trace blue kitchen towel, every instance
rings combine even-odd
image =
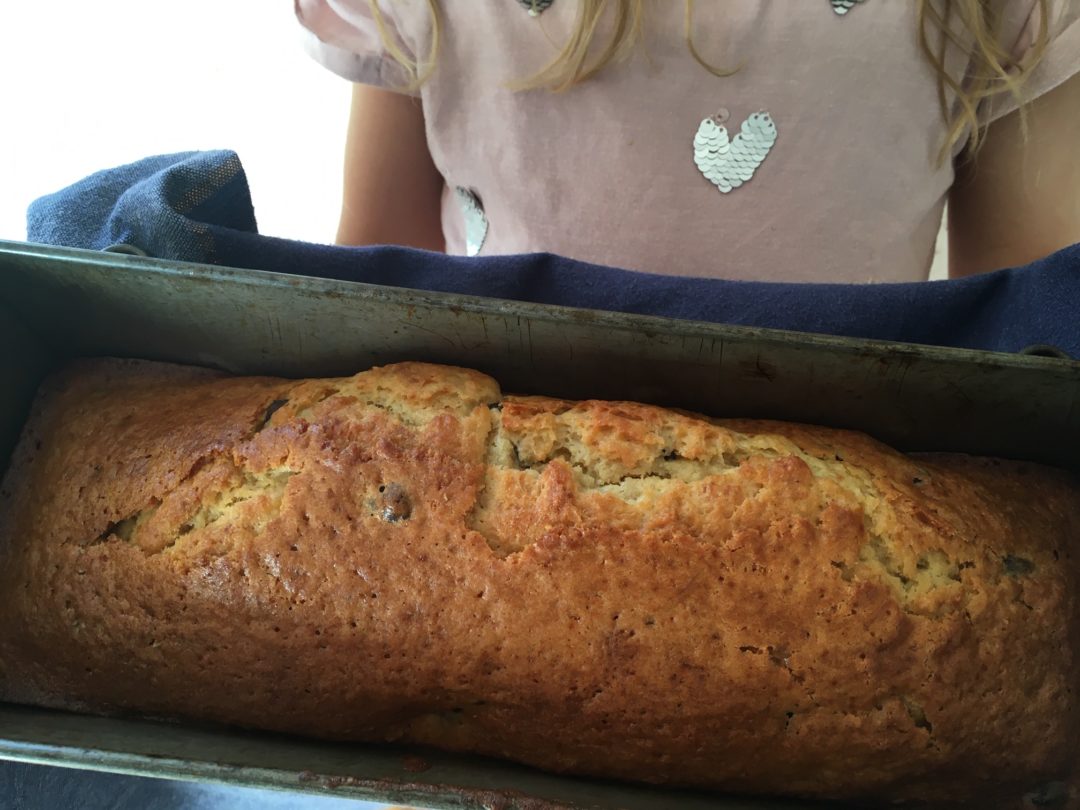
[[[549,254],[534,254],[465,258],[395,247],[350,248],[307,243],[259,235],[244,170],[236,154],[229,151],[202,151],[159,156],[100,172],[32,203],[28,213],[28,239],[33,242],[97,249],[126,243],[155,257],[462,294],[724,323],[856,337],[1013,352],[1035,344],[1049,344],[1080,358],[1080,244],[1026,266],[953,281],[869,285],[744,282],[694,277],[659,276],[594,265]]]

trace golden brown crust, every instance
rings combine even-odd
[[[511,758],[555,770],[755,792],[945,800],[1018,793],[1066,773],[1078,738],[1076,565],[1071,547],[1080,535],[1080,487],[1065,474],[1032,465],[947,456],[905,457],[859,434],[781,423],[711,420],[637,404],[503,397],[489,377],[458,369],[406,363],[339,380],[237,379],[156,364],[95,360],[60,374],[45,386],[7,477],[0,515],[0,697],[46,705],[193,718],[342,739],[411,741]]]

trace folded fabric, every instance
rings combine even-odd
[[[97,173],[31,204],[28,214],[28,241],[94,249],[130,244],[155,257],[410,288],[704,321],[865,338],[1010,352],[1041,344],[1054,346],[1073,357],[1080,357],[1080,244],[1025,266],[952,281],[870,285],[741,282],[702,278],[659,276],[600,266],[549,254],[533,254],[465,258],[395,247],[348,248],[260,236],[244,170],[235,152],[206,151],[157,156]]]

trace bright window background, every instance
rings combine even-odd
[[[340,170],[349,95],[347,83],[317,65],[305,53],[289,0],[188,0],[178,3],[149,0],[16,0],[4,3],[0,32],[0,238],[25,239],[25,208],[32,199],[63,187],[91,173],[156,154],[223,147],[238,152],[248,174],[260,233],[315,241],[331,241],[336,230],[340,193]]]
[[[320,242],[333,241],[340,198],[340,170],[348,101],[348,85],[313,62],[302,49],[300,31],[289,0],[188,0],[179,4],[147,0],[13,0],[4,4],[0,27],[0,238],[25,239],[25,208],[31,200],[100,170],[159,153],[223,147],[237,152],[247,170],[260,233]],[[941,250],[935,276],[944,270]]]

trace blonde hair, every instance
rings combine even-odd
[[[1001,42],[1000,20],[987,0],[916,0],[918,44],[937,75],[939,101],[947,132],[939,157],[943,162],[962,141],[969,154],[976,152],[986,128],[980,124],[979,107],[983,101],[1002,94],[1010,94],[1020,102],[1023,81],[1043,56],[1048,38],[1049,0],[1037,0],[1040,24],[1033,46],[1022,64],[1014,64],[1011,54]],[[574,0],[579,8],[576,23],[568,39],[554,58],[534,75],[514,85],[519,90],[544,88],[561,93],[591,78],[607,66],[627,58],[642,41],[647,0]],[[410,58],[389,33],[377,0],[369,0],[375,21],[387,52],[409,72],[413,90],[426,82],[436,65],[440,46],[441,18],[437,0],[427,0],[431,17],[431,48],[425,59]],[[740,68],[720,69],[703,58],[693,42],[694,0],[684,0],[684,35],[689,54],[706,70],[719,77],[731,75]],[[959,80],[949,75],[946,62],[952,45],[970,58],[970,69],[966,77]],[[593,46],[602,20],[611,15],[610,32],[598,49]],[[1021,126],[1027,126],[1021,106]]]

